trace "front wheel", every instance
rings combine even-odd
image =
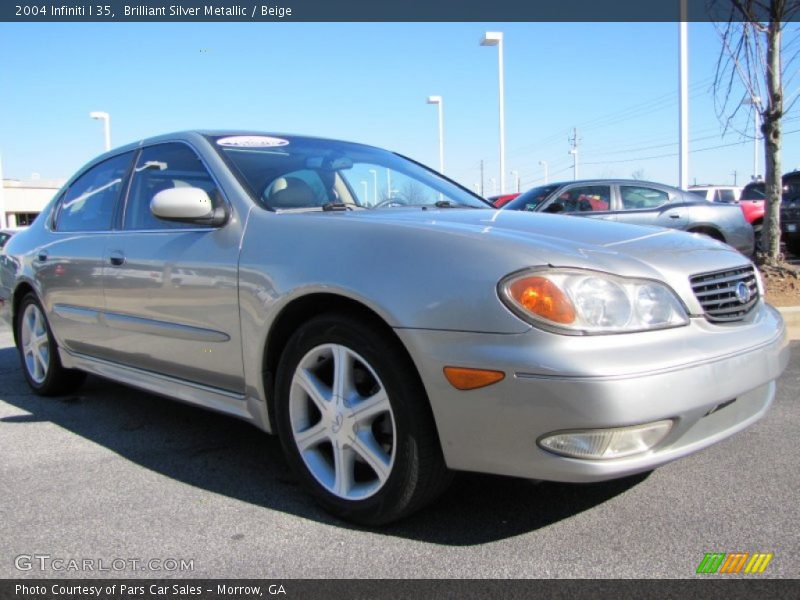
[[[78,388],[86,377],[84,372],[66,369],[61,365],[56,344],[43,310],[34,293],[29,293],[22,300],[17,321],[17,342],[24,375],[29,385],[36,394],[44,396],[53,396],[67,394]]]
[[[397,342],[378,335],[377,329],[345,315],[330,315],[313,319],[300,328],[288,343],[278,367],[276,413],[278,429],[284,451],[292,468],[324,507],[341,518],[365,525],[381,525],[397,519],[419,508],[442,492],[451,478],[445,466],[427,398],[414,367]]]

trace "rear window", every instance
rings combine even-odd
[[[742,193],[741,200],[761,200],[765,199],[765,183],[753,183],[747,185],[744,189]]]

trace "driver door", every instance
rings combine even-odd
[[[109,235],[103,269],[107,325],[115,332],[110,351],[112,360],[144,370],[236,393],[244,392],[237,281],[237,270],[241,225],[234,213],[221,228],[157,219],[150,210],[150,200],[159,191],[173,187],[197,187],[207,192],[217,206],[225,201],[214,179],[192,148],[182,143],[167,143],[144,148],[138,156],[118,230]]]

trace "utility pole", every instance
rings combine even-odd
[[[484,162],[482,158],[480,161],[480,193],[481,197],[485,197],[484,190]]]
[[[569,154],[573,155],[573,179],[576,180],[578,179],[578,144],[580,140],[577,133],[577,128],[573,128],[573,134],[572,138],[568,138],[568,140],[571,144],[571,148]]]
[[[733,185],[736,186],[737,184],[737,170],[734,170],[732,173],[734,180]]]

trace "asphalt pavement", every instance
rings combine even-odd
[[[552,484],[473,474],[459,474],[449,492],[434,505],[393,526],[373,531],[356,528],[330,517],[313,503],[288,471],[276,440],[245,423],[91,377],[77,396],[48,400],[31,394],[22,377],[9,331],[3,328],[0,337],[0,578],[46,577],[447,578],[623,577],[666,578],[700,577],[694,571],[708,552],[774,553],[765,574],[729,577],[797,577],[800,572],[800,451],[797,444],[800,427],[800,344],[794,342],[791,364],[779,382],[777,400],[764,419],[747,430],[708,449],[643,476],[591,485]]]

